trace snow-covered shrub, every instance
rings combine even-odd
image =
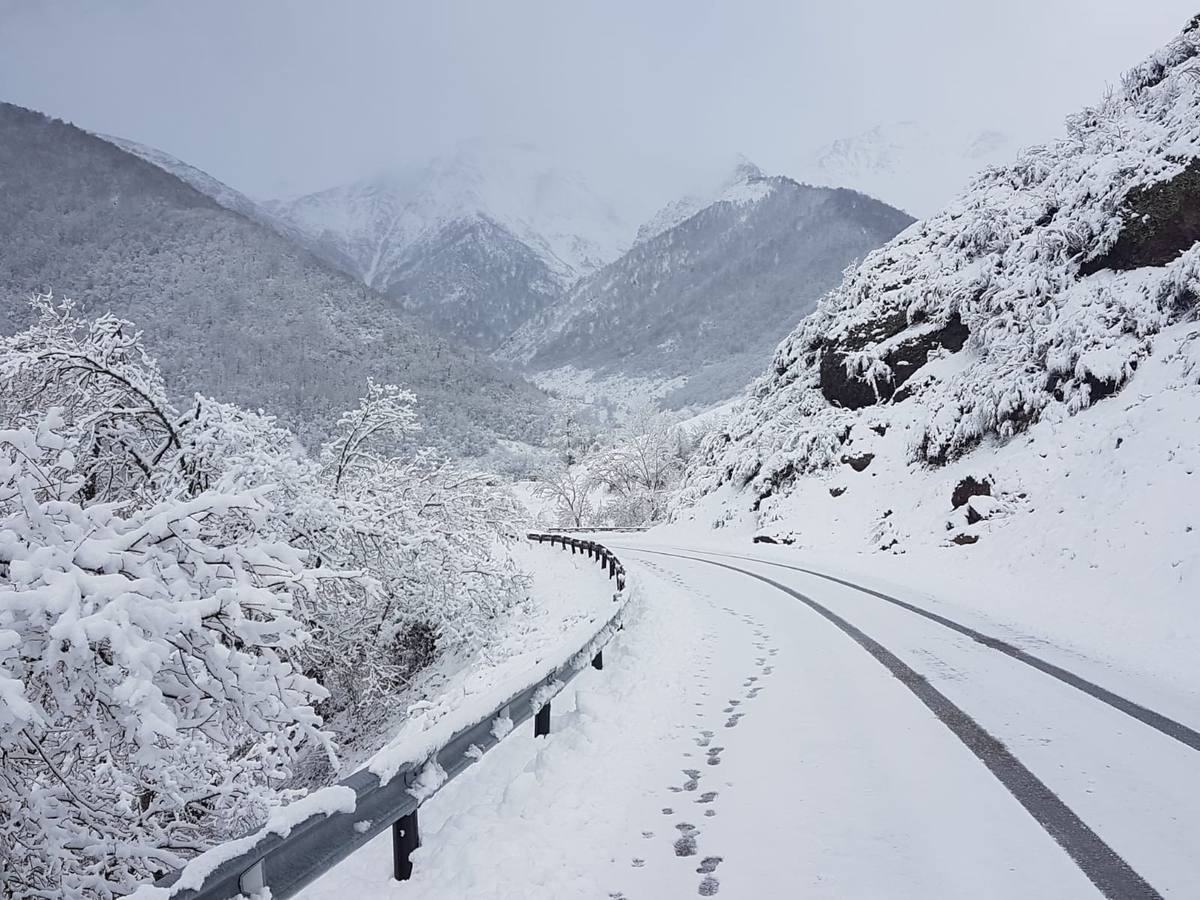
[[[0,339],[0,849],[3,891],[21,896],[109,896],[169,868],[212,841],[253,826],[282,798],[301,754],[332,756],[332,732],[366,700],[393,693],[442,653],[478,649],[524,585],[502,546],[515,532],[515,504],[492,479],[425,451],[409,452],[417,429],[413,395],[393,386],[370,383],[359,407],[341,417],[338,433],[315,459],[270,417],[198,396],[182,413],[168,403],[158,371],[129,324],[108,316],[89,322],[45,298],[36,298],[37,323],[25,332]],[[319,713],[349,713],[323,723]]]
[[[609,446],[599,452],[592,463],[593,478],[607,493],[606,516],[615,525],[621,526],[650,524],[662,520],[665,516],[669,499],[677,486],[690,448],[688,438],[681,430],[656,420],[636,421]]]
[[[869,255],[777,349],[774,361],[726,427],[709,437],[685,480],[684,503],[731,482],[760,498],[786,490],[788,480],[836,462],[839,433],[869,410],[892,411],[912,423],[911,459],[916,463],[940,465],[989,440],[1006,440],[1035,423],[1052,403],[1073,415],[1119,389],[1151,351],[1155,336],[1168,323],[1194,315],[1200,295],[1200,216],[1200,78],[1194,61],[1200,53],[1200,20],[1193,20],[1179,37],[1125,77],[1123,89],[1068,120],[1065,138],[1024,151],[1012,165],[985,170],[952,204]]]
[[[52,408],[34,424],[0,430],[0,798],[0,842],[5,891],[19,896],[108,895],[129,887],[136,878],[163,872],[209,841],[249,826],[261,817],[290,773],[289,764],[306,745],[328,743],[312,704],[325,693],[288,660],[306,638],[293,610],[293,592],[307,576],[301,554],[285,543],[262,539],[257,528],[270,509],[262,493],[208,491],[133,508],[122,502],[88,502],[97,463],[77,466],[91,451],[69,433],[62,409]]]

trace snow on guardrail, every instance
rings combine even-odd
[[[557,534],[530,533],[528,539],[585,555],[596,561],[616,586],[613,612],[594,630],[595,620],[581,624],[557,651],[539,659],[533,670],[495,682],[464,702],[460,696],[435,715],[425,715],[404,726],[366,765],[336,785],[314,791],[302,799],[274,811],[258,832],[210,848],[157,884],[143,886],[131,895],[134,900],[225,900],[269,890],[273,900],[292,896],[389,827],[393,830],[394,876],[402,881],[411,875],[410,853],[420,845],[416,810],[440,787],[475,762],[519,724],[534,717],[536,735],[548,734],[551,699],[584,667],[602,668],[602,649],[622,626],[630,594],[623,565],[609,550],[596,542]]]

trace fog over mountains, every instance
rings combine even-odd
[[[112,312],[143,328],[177,398],[197,391],[277,414],[306,438],[319,439],[342,411],[356,405],[369,377],[404,384],[419,394],[428,440],[459,452],[484,451],[497,437],[536,438],[545,413],[544,398],[521,379],[505,375],[485,358],[459,348],[418,327],[396,304],[315,258],[308,251],[239,212],[228,209],[160,167],[179,163],[166,158],[157,165],[73,126],[9,104],[0,104],[0,313],[0,331],[11,332],[27,323],[27,295],[47,291],[75,300],[89,316]],[[238,197],[218,182],[203,181],[194,170],[189,177],[237,208]]]
[[[269,202],[265,208],[281,222],[300,231],[341,267],[448,336],[489,350],[536,313],[553,302],[566,286],[615,258],[628,247],[632,226],[590,188],[581,175],[563,169],[533,147],[471,141],[422,168],[406,170],[285,201]]]
[[[614,408],[651,400],[663,408],[703,408],[735,396],[761,370],[775,346],[840,279],[844,268],[891,238],[913,220],[906,213],[862,193],[766,175],[744,156],[707,187],[678,196],[641,224],[593,190],[584,178],[529,145],[470,141],[426,164],[292,199],[257,201],[166,152],[117,137],[98,138],[15,107],[4,108],[13,171],[27,170],[21,187],[1,199],[9,222],[70,219],[72,229],[56,228],[62,247],[28,243],[19,233],[4,256],[4,279],[14,296],[50,289],[80,301],[88,312],[115,311],[147,329],[179,391],[199,390],[278,410],[297,427],[321,430],[371,375],[403,382],[428,399],[433,440],[472,452],[484,450],[495,437],[536,439],[544,400],[513,369],[561,396]],[[814,158],[822,180],[894,187],[907,179],[928,133],[908,126],[836,143]],[[3,313],[10,329],[23,320],[16,300]],[[267,324],[285,310],[283,330],[273,335]],[[977,156],[995,150],[980,138]],[[20,157],[18,148],[45,148]],[[439,403],[449,389],[456,402]]]
[[[862,132],[837,139],[816,148],[798,162],[797,176],[816,184],[851,188],[885,200],[922,219],[935,212],[966,188],[974,175],[989,166],[1007,162],[1019,149],[1012,136],[992,128],[971,127],[954,123],[930,124],[912,120],[878,125]]]
[[[836,283],[846,265],[891,237],[912,219],[879,202],[851,193],[809,188],[783,178],[768,178],[745,158],[707,188],[676,198],[636,229],[577,174],[569,174],[531,147],[471,142],[421,168],[263,206],[284,228],[298,231],[319,254],[395,300],[439,334],[492,352],[499,361],[520,367],[559,394],[621,406],[645,388],[667,406],[705,405],[723,400],[740,390],[764,364],[775,344],[812,308],[817,297]]]

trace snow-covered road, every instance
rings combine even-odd
[[[551,737],[513,736],[422,807],[423,840],[412,882],[390,883],[390,843],[385,835],[311,887],[305,898],[660,898],[719,895],[737,898],[981,898],[1192,897],[1200,895],[1197,823],[1200,817],[1200,752],[1195,748],[1200,711],[1174,698],[1164,708],[1153,690],[1051,646],[1003,635],[1005,645],[982,643],[968,611],[939,608],[940,622],[874,594],[747,553],[663,547],[635,537],[609,537],[643,592],[630,626],[606,654],[605,671],[583,673],[556,702]],[[1157,720],[1136,703],[1172,717]]]

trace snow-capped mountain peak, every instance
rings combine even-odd
[[[533,250],[565,284],[617,257],[627,246],[629,229],[610,205],[591,190],[580,174],[559,167],[550,158],[529,144],[499,145],[479,140],[460,143],[452,153],[434,158],[424,166],[398,169],[384,175],[293,199],[268,203],[270,211],[316,237],[337,244],[358,275],[370,285],[386,291],[396,271],[410,260],[414,250],[453,223],[484,218],[506,230]]]
[[[687,194],[667,204],[638,229],[635,244],[641,244],[675,227],[714,203],[722,201],[738,203],[750,202],[763,198],[771,189],[771,184],[759,167],[739,153],[732,168],[711,185],[700,191]]]

